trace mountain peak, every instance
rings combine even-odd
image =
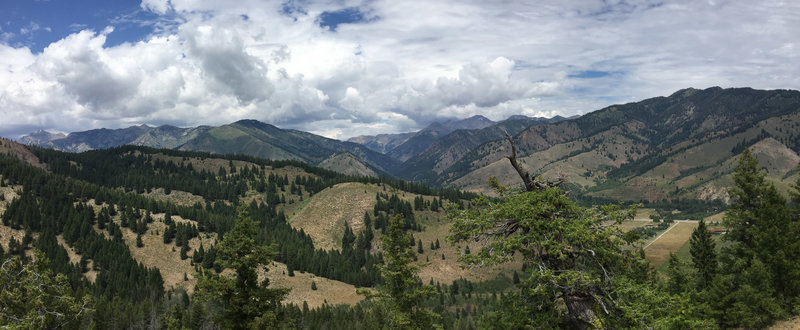
[[[66,137],[66,135],[62,133],[52,133],[42,129],[40,129],[33,132],[18,139],[19,143],[30,145],[34,145],[48,147],[53,140],[62,139]]]

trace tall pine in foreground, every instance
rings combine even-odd
[[[690,239],[690,251],[692,262],[699,276],[697,286],[701,290],[707,287],[711,282],[713,277],[717,270],[717,258],[715,250],[716,246],[704,220],[699,221],[698,227],[694,230]]]
[[[365,293],[368,298],[377,298],[376,308],[384,310],[388,322],[387,327],[393,329],[430,329],[435,326],[439,316],[421,306],[422,301],[436,294],[435,287],[428,285],[422,285],[418,276],[419,266],[413,264],[415,254],[410,245],[413,239],[403,229],[405,222],[399,213],[391,218],[382,237],[384,262],[379,268],[385,284],[380,287],[377,294]]]
[[[222,327],[228,329],[264,329],[277,327],[280,319],[277,314],[281,302],[288,293],[288,289],[278,289],[268,288],[269,280],[258,281],[258,270],[268,265],[276,254],[271,247],[257,245],[255,241],[257,230],[256,223],[250,219],[246,206],[242,205],[238,209],[238,216],[234,226],[229,232],[225,234],[222,241],[216,245],[217,255],[217,263],[224,269],[231,269],[234,273],[233,277],[217,274],[209,270],[198,281],[196,298],[199,302],[208,301],[212,304],[212,311],[216,311],[215,320]]]
[[[714,281],[706,298],[712,313],[722,327],[758,328],[766,326],[778,319],[786,317],[800,306],[800,268],[797,262],[800,258],[797,239],[800,234],[797,219],[793,219],[789,207],[774,185],[768,182],[756,159],[748,149],[744,149],[734,172],[735,186],[730,192],[733,202],[725,217],[728,234],[724,237],[728,243],[720,255],[720,274]]]

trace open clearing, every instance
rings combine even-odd
[[[506,274],[510,277],[513,270],[520,270],[522,266],[521,255],[517,254],[517,258],[513,261],[493,267],[462,268],[462,264],[458,262],[458,256],[462,254],[466,246],[462,244],[460,248],[452,246],[445,238],[449,232],[451,225],[443,219],[439,220],[432,220],[425,224],[426,229],[422,232],[411,232],[416,240],[422,240],[423,254],[417,254],[421,267],[419,277],[426,285],[430,280],[444,284],[450,284],[455,280],[462,278],[472,281],[480,281],[493,279],[501,272]],[[431,242],[435,242],[438,238],[440,242],[440,249],[434,250],[429,249]],[[476,243],[469,244],[471,252],[480,251],[481,246]],[[413,246],[412,250],[417,251],[417,247]],[[443,254],[446,259],[441,259]]]
[[[376,193],[383,190],[378,186],[359,183],[342,183],[326,189],[308,199],[302,207],[289,221],[292,227],[304,230],[312,239],[316,248],[327,250],[339,248],[341,244],[341,239],[344,233],[345,223],[355,232],[360,231],[363,226],[364,212],[372,213]]]
[[[316,248],[320,248],[326,250],[339,249],[344,232],[346,223],[357,234],[363,227],[363,217],[367,211],[372,217],[377,193],[385,193],[389,195],[397,194],[400,199],[411,202],[419,195],[400,191],[380,185],[349,182],[335,185],[325,189],[311,197],[299,203],[298,210],[287,214],[291,226],[297,229],[303,229],[312,239]],[[428,217],[437,217],[439,213],[416,211],[417,218]],[[422,196],[427,202],[431,201],[434,196]],[[376,237],[380,234],[376,232]]]
[[[645,247],[645,255],[653,267],[657,268],[667,261],[670,253],[677,252],[690,238],[693,231],[697,227],[698,223],[694,221],[678,221],[654,240],[652,243]]]
[[[316,276],[314,274],[295,271],[295,276],[289,277],[286,272],[287,268],[284,263],[272,262],[267,272],[267,276],[270,280],[269,288],[292,288],[283,303],[286,304],[295,304],[302,307],[304,301],[308,303],[309,308],[321,307],[325,302],[329,305],[335,305],[344,304],[353,305],[364,299],[364,296],[358,294],[355,286],[338,281]],[[311,290],[312,281],[316,284],[317,290]]]

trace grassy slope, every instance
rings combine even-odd
[[[305,200],[296,212],[290,217],[289,222],[293,227],[304,230],[312,239],[316,247],[327,250],[336,249],[340,247],[345,228],[345,224],[349,225],[354,232],[360,231],[363,227],[364,212],[372,213],[375,200],[376,192],[383,192],[382,188],[376,185],[370,185],[358,183],[342,183],[324,190]]]
[[[376,193],[384,193],[382,186],[357,183],[343,183],[327,189],[305,201],[301,209],[290,220],[290,224],[296,228],[302,228],[314,241],[316,247],[327,249],[338,249],[343,235],[346,222],[356,233],[363,228],[363,216],[366,211],[372,214]],[[423,254],[418,254],[418,261],[422,267],[419,276],[426,284],[432,278],[434,282],[449,283],[461,277],[472,280],[485,280],[493,278],[501,271],[521,269],[521,262],[513,262],[496,268],[462,269],[457,260],[464,247],[453,247],[445,240],[451,225],[445,221],[444,212],[415,211],[417,220],[425,229],[421,232],[411,232],[416,240],[423,240]],[[412,202],[419,195],[397,191],[389,188],[384,192],[390,194],[396,193],[402,199]],[[429,245],[438,238],[441,248],[432,252]],[[374,244],[376,250],[380,248],[380,232],[376,232]],[[474,251],[480,250],[476,244],[469,247]],[[434,196],[423,196],[427,202],[432,200]],[[440,258],[443,253],[446,259]],[[412,248],[416,251],[416,246]]]
[[[367,165],[350,153],[335,153],[317,165],[320,167],[348,175],[354,175],[378,177],[378,174]]]
[[[356,288],[352,285],[334,280],[316,276],[310,273],[295,271],[295,276],[289,277],[286,273],[287,268],[284,264],[277,262],[273,262],[268,268],[266,275],[270,280],[270,287],[279,287],[292,288],[284,301],[285,304],[295,304],[302,307],[303,301],[307,302],[310,308],[314,308],[322,306],[326,301],[328,305],[348,304],[355,304],[364,299],[364,296],[358,294]],[[316,283],[317,290],[312,290],[311,285],[312,281]]]

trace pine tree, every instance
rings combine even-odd
[[[75,298],[66,277],[62,274],[54,275],[50,269],[48,260],[42,251],[35,250],[33,260],[25,264],[17,257],[11,257],[0,264],[0,328],[39,329],[78,328],[82,318],[87,317],[93,312],[91,308],[91,300],[88,295],[83,297],[82,301]]]
[[[662,294],[649,282],[641,264],[647,263],[632,249],[625,248],[627,242],[619,229],[605,224],[611,221],[621,222],[634,216],[635,207],[624,209],[619,205],[608,205],[590,208],[585,208],[572,201],[564,190],[560,189],[563,179],[548,181],[532,176],[517,161],[516,147],[511,136],[507,135],[511,148],[511,155],[507,157],[524,183],[524,191],[516,192],[502,185],[493,177],[488,181],[502,197],[498,200],[490,200],[484,196],[474,199],[468,208],[462,210],[454,205],[447,207],[452,224],[449,238],[452,243],[464,243],[485,242],[477,253],[461,255],[458,260],[470,266],[495,264],[508,261],[520,253],[533,270],[528,278],[520,282],[523,289],[508,301],[508,314],[494,320],[494,326],[510,328],[547,328],[556,324],[576,329],[599,328],[643,328],[657,319],[670,319],[661,326],[668,329],[686,327],[674,321],[690,318],[674,304],[655,306],[637,292],[652,292],[654,296]]]
[[[257,270],[269,264],[276,254],[273,247],[261,246],[256,244],[257,224],[250,219],[246,205],[238,207],[238,216],[233,228],[225,234],[222,240],[216,247],[218,258],[217,262],[221,268],[233,269],[234,277],[220,275],[213,272],[208,272],[198,281],[196,297],[199,301],[208,301],[217,306],[219,312],[216,316],[216,320],[222,327],[236,329],[261,328],[274,328],[278,326],[279,320],[277,313],[280,307],[280,303],[288,292],[288,289],[274,289],[268,288],[269,280],[258,281]]]
[[[184,260],[188,258],[188,250],[189,252],[188,244],[184,244],[181,246],[180,255],[181,260]]]
[[[698,288],[702,290],[710,284],[713,277],[716,272],[718,263],[715,249],[716,247],[712,237],[708,230],[704,220],[700,219],[698,226],[693,232],[690,241],[690,252],[693,264],[698,274]]]
[[[673,294],[679,294],[687,290],[688,275],[684,268],[684,262],[679,259],[674,253],[671,253],[667,262],[667,270],[666,272],[669,278],[666,285],[667,291]]]
[[[370,298],[378,298],[377,307],[388,312],[388,322],[387,327],[394,328],[428,329],[433,327],[439,316],[432,312],[427,310],[420,306],[421,302],[426,298],[435,295],[435,287],[420,284],[418,276],[419,266],[411,263],[415,256],[409,244],[410,237],[402,230],[405,224],[401,215],[397,214],[390,219],[382,238],[384,253],[384,264],[379,266],[380,271],[386,285],[379,288],[379,292],[375,294],[363,292]]]
[[[136,247],[138,247],[140,248],[144,246],[142,239],[142,238],[141,234],[137,234],[136,241]]]
[[[726,327],[763,327],[784,316],[793,309],[800,296],[800,281],[795,274],[800,274],[800,267],[796,262],[800,257],[797,238],[800,233],[797,223],[793,222],[785,200],[771,183],[767,182],[757,160],[748,149],[744,149],[734,172],[735,187],[729,191],[733,201],[724,219],[729,231],[723,238],[729,242],[723,249],[720,258],[722,264],[719,271],[722,275],[714,280],[706,300],[712,307],[712,312],[720,324]]]

